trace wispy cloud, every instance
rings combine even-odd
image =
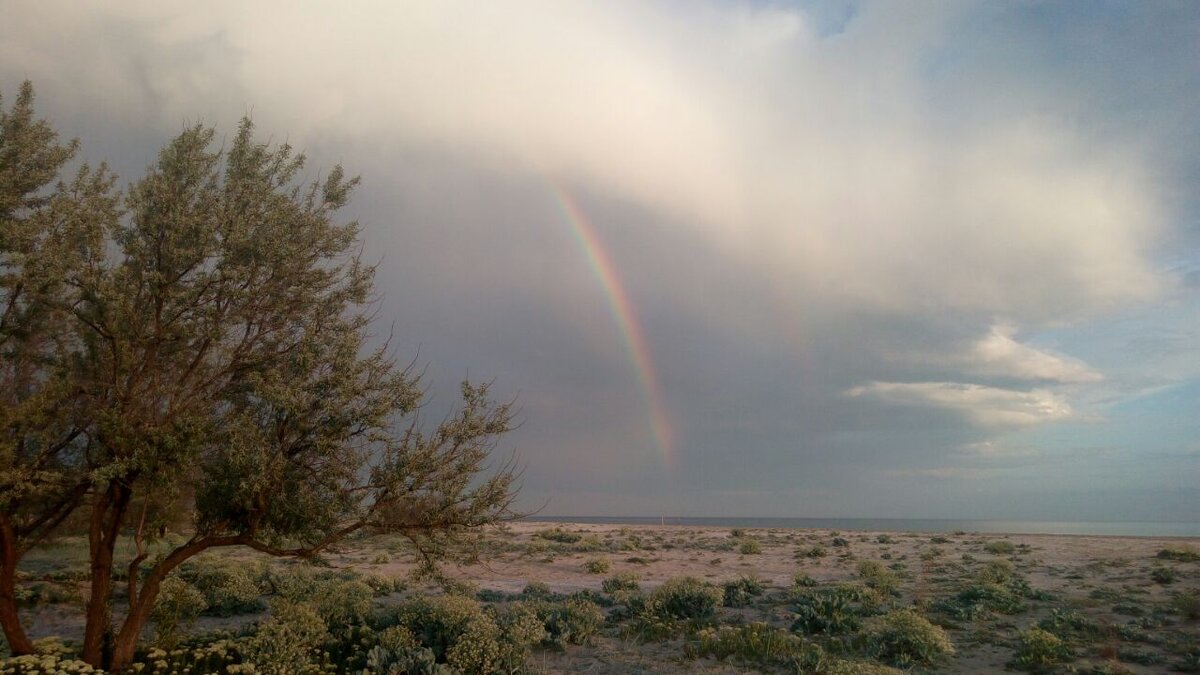
[[[890,404],[934,407],[959,412],[976,425],[990,427],[1015,427],[1028,426],[1069,419],[1072,415],[1072,408],[1062,397],[1046,389],[1022,391],[980,385],[951,382],[876,382],[852,388],[845,393],[852,397],[870,397]]]
[[[960,361],[964,370],[978,375],[1049,381],[1061,383],[1090,383],[1103,381],[1103,375],[1079,360],[1029,346],[1014,339],[1016,327],[1005,324],[994,324],[987,335],[974,343]]]

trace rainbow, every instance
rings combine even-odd
[[[605,295],[610,312],[622,338],[637,376],[648,413],[649,428],[658,451],[668,466],[674,463],[674,431],[666,409],[648,344],[630,298],[620,280],[615,267],[594,227],[570,194],[560,186],[552,183],[551,188],[559,206],[571,228],[578,244]]]

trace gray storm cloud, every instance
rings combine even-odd
[[[905,480],[972,481],[1009,475],[978,463],[1018,455],[1034,463],[1052,455],[1024,433],[1093,421],[1137,391],[1195,378],[1195,321],[1177,278],[1198,267],[1184,223],[1196,204],[1194,151],[1200,96],[1190,52],[1200,21],[1188,7],[1136,5],[1147,18],[1132,24],[1098,6],[863,2],[828,11],[824,4],[543,0],[523,2],[226,2],[46,2],[5,4],[0,22],[0,85],[6,97],[28,76],[55,120],[134,174],[185,123],[199,119],[228,130],[237,116],[252,114],[260,130],[365,176],[359,207],[388,304],[425,358],[479,371],[520,392],[529,422],[521,431],[531,493],[568,495],[577,511],[605,510],[612,499],[653,514],[667,503],[699,513],[729,508],[790,514],[794,500],[814,499],[841,513],[898,508]],[[573,192],[609,247],[644,329],[680,439],[680,494],[673,503],[647,440],[636,380],[599,288],[551,197],[552,183]],[[1038,340],[1038,333],[1088,325],[1131,308],[1156,308],[1106,339]],[[954,513],[978,493],[948,489],[935,508]],[[1145,325],[1174,328],[1147,347]]]

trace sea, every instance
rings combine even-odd
[[[558,516],[536,515],[524,519],[532,522],[644,525],[675,525],[705,527],[779,528],[788,529],[822,529],[854,531],[913,532],[948,533],[958,532],[979,533],[1133,536],[1162,537],[1200,537],[1200,522],[1111,522],[960,519],[843,518],[729,517],[623,516]]]

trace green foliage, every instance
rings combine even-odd
[[[486,612],[475,599],[462,596],[450,595],[431,598],[419,598],[406,603],[397,609],[394,616],[397,625],[407,630],[422,647],[432,651],[436,663],[444,663],[465,674],[508,672],[522,663],[535,643],[541,640],[544,633],[543,625],[533,610],[520,604],[501,611]]]
[[[326,625],[314,607],[279,599],[272,602],[269,618],[258,626],[256,632],[243,644],[246,660],[256,665],[260,672],[275,675],[286,675],[319,671],[319,648],[329,636]]]
[[[985,612],[993,612],[1010,615],[1024,612],[1028,607],[1024,599],[1024,586],[1011,584],[1006,585],[983,583],[977,583],[962,590],[954,596],[939,602],[935,606],[936,610],[956,620],[964,621],[974,620]]]
[[[739,553],[746,555],[756,555],[762,553],[762,545],[757,539],[745,539],[740,542],[738,549]]]
[[[1188,620],[1194,621],[1200,618],[1200,591],[1194,590],[1180,592],[1171,598],[1171,607],[1178,614]]]
[[[723,598],[722,591],[695,577],[672,577],[651,593],[648,604],[653,606],[653,611],[658,614],[675,619],[694,620],[706,620],[713,617]]]
[[[864,624],[863,639],[867,653],[874,658],[899,667],[907,668],[916,665],[929,665],[940,659],[954,654],[955,649],[943,629],[931,623],[913,608],[895,610],[883,616],[870,619]]]
[[[1178,573],[1173,569],[1169,567],[1155,567],[1150,574],[1150,578],[1156,583],[1163,585],[1168,585],[1174,583],[1178,578]]]
[[[101,674],[103,671],[96,670],[83,661],[54,655],[29,654],[28,655],[0,660],[0,675],[58,675],[81,674]]]
[[[632,592],[636,592],[640,590],[639,581],[639,577],[636,573],[630,572],[620,572],[610,577],[606,578],[602,583],[602,590],[606,593],[613,594],[621,591]]]
[[[259,612],[264,608],[257,574],[244,564],[210,557],[202,557],[193,560],[181,567],[178,576],[202,593],[206,606],[205,613],[224,617]]]
[[[1012,668],[1034,672],[1044,672],[1051,669],[1059,664],[1072,660],[1073,656],[1070,649],[1060,637],[1040,628],[1034,627],[1019,634],[1017,648],[1012,659],[1007,665]]]
[[[431,430],[411,424],[424,394],[418,375],[397,364],[385,347],[370,348],[374,267],[363,261],[358,223],[337,220],[358,181],[336,166],[316,181],[304,182],[305,159],[288,146],[257,142],[249,119],[219,146],[215,129],[192,125],[167,144],[144,175],[120,195],[109,170],[85,168],[51,188],[77,145],[59,143],[52,129],[32,115],[32,88],[26,83],[10,113],[0,112],[0,349],[5,358],[0,378],[0,513],[17,527],[11,550],[25,551],[85,505],[95,522],[92,572],[111,578],[163,573],[204,546],[174,547],[176,557],[155,554],[116,571],[106,562],[124,536],[151,544],[160,526],[172,521],[194,525],[193,541],[247,546],[277,555],[309,557],[355,533],[399,532],[420,545],[425,572],[447,557],[471,559],[473,532],[511,517],[513,471],[507,463],[485,476],[489,453],[511,425],[511,403],[493,403],[487,387],[462,383],[460,408]],[[226,615],[259,609],[249,576],[234,569],[201,570],[179,574],[204,594],[209,612]],[[111,586],[93,581],[91,628],[111,624]],[[115,630],[126,654],[148,611],[133,611]],[[149,611],[155,597],[130,598]]]
[[[152,611],[151,618],[154,622],[155,636],[155,645],[167,649],[173,648],[178,640],[180,629],[187,630],[193,625],[195,620],[208,606],[205,596],[194,586],[175,576],[169,576],[162,582],[159,594]]]
[[[587,573],[592,574],[607,574],[611,569],[611,561],[605,558],[594,558],[587,560],[584,564],[584,568]]]
[[[880,607],[880,598],[875,590],[857,586],[840,586],[831,588],[796,589],[792,630],[829,635],[842,635],[856,631],[860,626],[864,617],[874,615]]]
[[[895,574],[876,561],[865,560],[859,562],[857,571],[859,576],[867,586],[876,590],[885,595],[889,595],[897,592],[900,581]]]
[[[572,598],[562,602],[552,603],[538,603],[535,608],[544,630],[544,642],[561,649],[568,644],[582,645],[589,642],[602,628],[605,618],[600,608],[593,602],[579,598]]]
[[[1012,542],[1003,540],[995,540],[984,543],[983,550],[991,554],[1004,555],[1012,554],[1016,552],[1016,547]]]
[[[817,581],[805,572],[797,572],[793,577],[793,588],[809,588],[817,586]]]
[[[827,552],[825,548],[821,546],[814,546],[803,553],[807,558],[821,558],[826,556]]]
[[[1182,545],[1178,546],[1170,546],[1157,552],[1156,557],[1160,559],[1187,562],[1200,562],[1200,552],[1193,547],[1188,545]]]
[[[823,660],[823,654],[820,647],[784,630],[772,627],[763,622],[754,622],[737,626],[723,626],[702,629],[697,633],[695,642],[688,645],[688,654],[695,658],[711,657],[721,660],[735,658],[745,663],[761,666],[788,665]]]
[[[848,540],[840,536],[836,536],[831,540],[830,544],[832,547],[843,548],[849,547],[850,543]]]
[[[735,580],[726,581],[723,585],[723,605],[727,607],[742,607],[748,604],[752,598],[762,595],[765,589],[764,584],[756,576],[742,576]]]
[[[1015,572],[1015,567],[1011,561],[1003,559],[990,560],[977,575],[979,582],[983,584],[991,584],[1002,585],[1007,584],[1013,580]]]
[[[537,531],[531,536],[541,539],[554,542],[571,544],[578,542],[582,539],[581,535],[574,533],[568,532],[559,527]]]

